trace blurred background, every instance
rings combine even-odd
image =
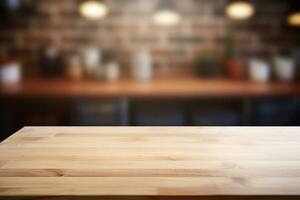
[[[280,126],[300,125],[300,0],[134,0],[1,0],[0,5],[0,139],[4,139],[23,126],[44,125],[52,126],[83,125],[89,126],[108,125],[127,125],[214,126],[241,126],[245,125]]]

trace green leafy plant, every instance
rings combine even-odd
[[[209,62],[214,62],[219,60],[219,55],[218,57],[217,53],[213,52],[201,52],[198,54],[197,61],[204,62],[204,61]]]
[[[218,53],[213,51],[206,51],[204,52],[199,52],[196,59],[196,73],[200,76],[210,78],[218,76],[220,72],[220,57]]]
[[[230,33],[225,37],[224,44],[224,55],[226,59],[232,59],[236,58],[236,47],[234,35],[231,33]]]

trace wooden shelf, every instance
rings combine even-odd
[[[300,95],[300,83],[269,83],[265,84],[261,83],[255,83],[248,81],[236,81],[223,79],[207,80],[192,78],[184,78],[157,80],[153,80],[149,82],[140,82],[132,80],[121,80],[116,82],[94,81],[86,81],[74,82],[63,79],[53,79],[49,80],[38,78],[40,79],[35,79],[25,80],[20,84],[9,86],[0,86],[0,96],[5,97],[80,97],[134,97],[201,97],[222,97],[226,96],[231,97],[264,96],[282,96],[286,95],[291,96],[296,95]]]

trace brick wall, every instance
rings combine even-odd
[[[97,45],[103,49],[112,49],[116,52],[118,60],[125,68],[129,66],[132,53],[142,48],[146,48],[151,51],[156,68],[168,66],[173,72],[187,72],[192,70],[195,53],[206,48],[212,44],[222,53],[222,42],[228,30],[235,30],[239,54],[245,57],[259,54],[263,52],[274,52],[281,48],[285,48],[293,45],[297,35],[291,30],[284,27],[284,16],[287,10],[286,1],[278,0],[260,0],[256,16],[247,22],[234,22],[227,19],[224,14],[226,0],[175,0],[178,11],[183,17],[181,23],[174,27],[160,27],[153,24],[151,18],[156,8],[157,0],[106,0],[110,10],[109,16],[102,20],[96,21],[87,21],[79,17],[77,10],[77,0],[35,0],[39,14],[25,21],[21,19],[14,25],[9,27],[2,26],[0,32],[0,40],[2,48],[12,47],[20,51],[27,68],[33,68],[37,65],[37,51],[43,45],[54,43],[66,54],[90,44]]]

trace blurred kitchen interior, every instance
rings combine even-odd
[[[300,0],[133,0],[0,0],[0,126],[1,140],[25,125],[188,125],[200,126],[211,125],[217,126],[244,125],[300,125]]]

